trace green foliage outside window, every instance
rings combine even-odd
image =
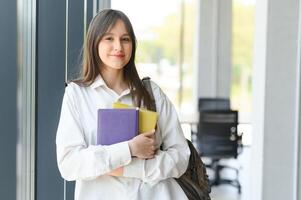
[[[231,93],[231,97],[232,107],[241,111],[250,113],[252,109],[252,76],[253,54],[254,20],[254,11],[255,7],[254,4],[244,4],[242,0],[233,0],[232,21],[232,76]]]
[[[254,29],[254,4],[244,4],[245,0],[233,0],[232,15],[232,52],[231,97],[232,107],[242,112],[251,112],[252,76],[253,45]],[[162,77],[164,79],[165,74],[160,72],[166,68],[166,64],[159,64],[164,60],[168,63],[172,72],[179,74],[180,23],[181,13],[180,1],[178,1],[178,9],[171,12],[166,16],[158,26],[151,26],[147,31],[148,34],[153,36],[148,39],[139,39],[136,60],[138,64],[151,63],[157,65],[156,75],[152,77],[154,79]],[[193,52],[195,47],[195,43],[197,4],[197,0],[185,0],[184,39],[183,84],[182,104],[191,104],[192,99],[193,75]],[[164,82],[162,82],[163,89],[169,94],[171,99],[175,104],[177,108],[181,107],[178,104],[179,91],[177,87],[171,89],[167,86],[164,88]],[[179,83],[179,75],[168,81],[175,83]]]

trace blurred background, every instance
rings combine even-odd
[[[148,76],[160,86],[175,106],[186,138],[192,140],[200,134],[200,98],[227,99],[231,105],[227,109],[238,112],[237,128],[239,151],[235,157],[218,158],[218,163],[232,167],[236,170],[221,170],[221,176],[238,180],[241,190],[234,184],[212,184],[211,198],[215,200],[279,200],[277,199],[301,200],[301,188],[300,85],[300,0],[294,0],[287,2],[279,0],[106,0],[39,0],[0,0],[0,54],[1,58],[0,75],[1,94],[0,103],[0,123],[1,127],[0,154],[0,191],[1,199],[36,199],[40,200],[57,199],[73,199],[74,183],[65,181],[61,178],[56,165],[55,148],[55,137],[63,94],[66,81],[76,77],[80,60],[80,51],[90,20],[100,9],[109,8],[121,10],[130,18],[138,41],[136,57],[137,68],[141,78]],[[203,161],[207,164],[210,179],[216,179],[216,171],[212,170],[212,157],[202,156]]]

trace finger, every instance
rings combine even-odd
[[[153,130],[146,132],[143,133],[144,136],[149,137],[153,137],[155,132],[154,128]]]
[[[155,144],[156,146],[156,142],[154,138],[150,138],[149,141],[150,145],[154,146]]]
[[[154,156],[155,152],[155,150],[151,150],[150,152],[150,156]]]
[[[154,134],[150,136],[146,136],[151,139],[155,139],[155,134]]]
[[[150,154],[152,155],[149,155],[145,158],[148,159],[153,159],[154,158],[154,154]]]
[[[150,138],[147,138],[145,145],[147,145],[148,148],[150,148],[150,147],[155,145],[155,140]]]

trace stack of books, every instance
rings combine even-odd
[[[140,108],[136,108],[132,106],[118,102],[113,104],[113,109],[99,109],[98,112],[97,140],[97,144],[104,145],[109,145],[121,142],[130,140],[138,134],[144,133],[155,129],[157,121],[157,113],[149,110]]]

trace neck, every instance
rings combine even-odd
[[[108,70],[104,69],[99,71],[103,79],[108,87],[113,90],[118,94],[121,94],[124,90],[128,88],[128,87],[124,79],[123,72],[123,70]]]

